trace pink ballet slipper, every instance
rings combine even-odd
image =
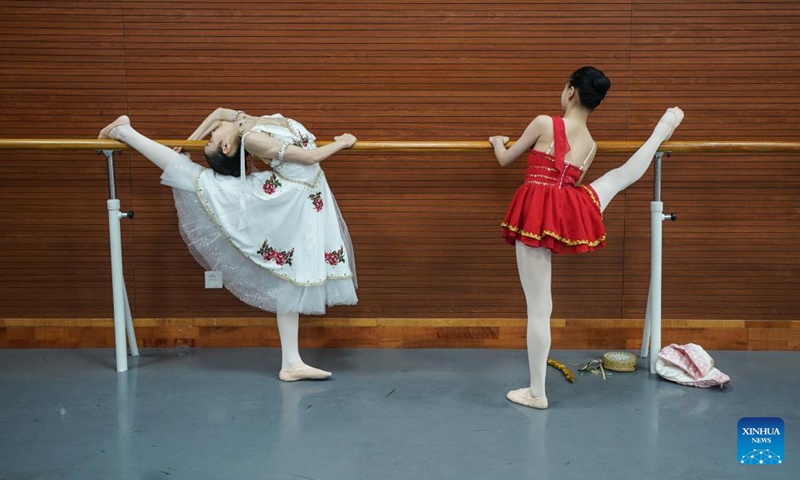
[[[112,135],[112,131],[117,127],[123,125],[130,125],[130,118],[126,115],[122,115],[118,117],[118,118],[101,130],[98,136],[98,139],[115,139]]]
[[[665,141],[669,139],[680,124],[684,117],[684,112],[678,107],[673,107],[668,109],[661,118],[658,123],[664,125],[669,129],[664,140]]]
[[[303,364],[302,365],[288,369],[281,369],[279,373],[279,380],[286,382],[291,382],[303,380],[325,380],[331,377],[332,373]]]
[[[522,388],[517,390],[512,390],[507,393],[507,399],[515,403],[525,406],[537,409],[548,409],[548,401],[546,397],[537,398],[533,397],[530,391],[530,388]]]

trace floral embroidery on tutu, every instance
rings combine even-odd
[[[343,246],[336,250],[329,252],[325,252],[324,257],[325,255],[325,262],[332,266],[336,266],[340,263],[345,263],[344,252]]]
[[[268,180],[264,183],[263,187],[263,191],[269,195],[274,194],[277,189],[282,186],[276,174],[273,173]]]
[[[317,212],[319,212],[322,210],[324,203],[321,197],[321,192],[317,192],[314,194],[312,194],[307,197],[311,200],[314,207]]]
[[[294,248],[288,251],[282,251],[275,249],[268,244],[268,240],[265,240],[257,253],[262,256],[263,259],[267,261],[275,261],[277,265],[292,265],[292,260],[294,252]]]
[[[300,133],[296,129],[292,128],[291,131],[295,133],[299,138],[293,141],[293,145],[304,149],[308,146],[310,142],[310,138],[308,135]]]

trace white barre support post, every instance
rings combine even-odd
[[[120,202],[116,197],[113,160],[113,151],[106,150],[101,152],[108,159],[109,187],[110,194],[107,204],[109,223],[110,248],[114,323],[116,359],[116,366],[117,372],[124,372],[128,370],[126,339],[126,330],[130,344],[132,357],[139,355],[123,273],[122,249],[120,220],[124,218],[133,218],[133,212],[120,212]]]
[[[676,219],[676,214],[663,215],[663,203],[661,199],[661,163],[664,152],[657,152],[654,161],[654,199],[651,203],[651,274],[641,352],[641,358],[649,358],[649,370],[652,375],[656,373],[655,366],[661,347],[661,325],[662,287],[662,248],[663,244],[662,227],[662,222]]]

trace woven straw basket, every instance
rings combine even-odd
[[[602,360],[603,368],[613,371],[622,372],[631,372],[635,370],[637,365],[637,357],[631,353],[618,351],[614,351],[612,352],[608,352],[603,355]]]

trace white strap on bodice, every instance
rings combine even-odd
[[[586,163],[596,150],[596,143],[593,142],[592,148],[590,150],[588,154],[584,160],[578,168],[581,170],[583,170],[586,164]],[[547,152],[545,152],[549,155],[552,155],[552,151],[554,146],[554,142],[553,140],[548,148]]]
[[[579,167],[582,171],[586,164],[586,163],[592,156],[596,150],[596,143],[593,142],[592,148],[591,148],[589,153],[582,163],[580,167]]]

